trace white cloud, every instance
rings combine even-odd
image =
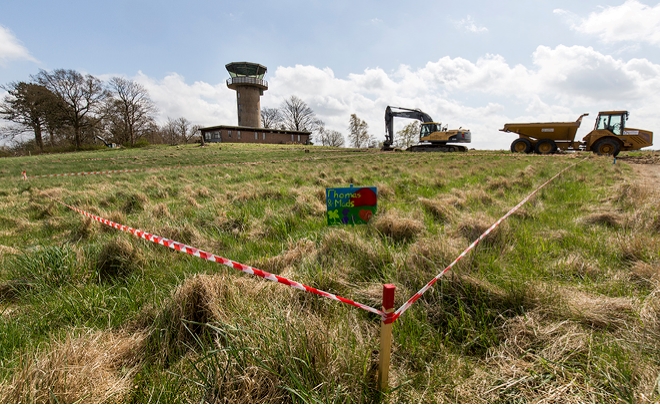
[[[10,60],[29,60],[27,61],[37,62],[37,61],[12,33],[9,29],[2,26],[0,26],[0,65],[5,66]]]
[[[132,79],[144,86],[148,91],[151,98],[157,106],[159,110],[157,121],[162,124],[169,118],[185,117],[195,124],[206,125],[233,125],[237,123],[235,92],[227,88],[224,82],[213,85],[202,82],[195,82],[191,85],[186,83],[184,77],[174,73],[168,75],[160,81],[139,73]]]
[[[484,26],[478,26],[469,14],[466,18],[453,22],[455,26],[466,31],[474,33],[483,33],[489,30]]]
[[[391,73],[377,67],[339,79],[331,69],[300,65],[277,68],[269,79],[270,85],[261,100],[262,107],[279,107],[284,99],[292,95],[302,98],[326,124],[327,128],[346,133],[350,114],[355,113],[369,124],[370,131],[380,139],[384,139],[384,112],[387,105],[422,109],[436,120],[449,124],[451,128],[468,127],[473,131],[473,143],[469,146],[479,149],[507,149],[515,136],[497,131],[508,122],[572,121],[586,111],[593,117],[600,110],[628,109],[631,113],[631,126],[653,130],[660,125],[655,109],[660,102],[660,66],[645,59],[622,60],[601,53],[589,47],[560,45],[554,48],[539,46],[531,56],[530,66],[508,64],[501,55],[487,55],[474,61],[461,58],[444,57],[419,69],[403,65]],[[194,123],[204,125],[236,125],[236,93],[227,88],[224,81],[218,84],[199,82],[188,84],[182,76],[173,73],[158,81],[139,73],[134,79],[145,86],[160,109],[160,123],[171,117],[185,116]],[[586,119],[578,136],[585,134],[592,128]],[[396,130],[409,122],[405,119],[395,121]]]
[[[660,46],[660,4],[653,6],[646,5],[636,0],[628,0],[621,5],[605,7],[602,11],[592,13],[586,18],[576,23],[572,24],[572,28],[582,33],[598,36],[604,43],[613,43],[625,41],[642,42]]]

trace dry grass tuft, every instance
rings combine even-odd
[[[387,268],[395,259],[391,250],[381,244],[377,238],[367,241],[354,233],[341,229],[333,228],[323,236],[318,248],[317,261],[325,268],[331,271],[318,274],[313,281],[315,287],[341,292],[345,290],[345,281],[347,274],[352,282],[372,281],[373,278],[382,275],[383,269]]]
[[[195,195],[199,198],[207,198],[211,196],[211,192],[206,187],[202,186],[195,192]]]
[[[599,393],[594,388],[587,385],[585,376],[574,369],[573,364],[580,362],[589,355],[590,336],[576,323],[569,321],[552,321],[539,312],[530,312],[507,320],[502,327],[504,338],[499,346],[490,351],[484,362],[484,366],[477,369],[475,374],[456,389],[458,395],[467,398],[472,402],[497,403],[501,402],[548,403],[578,403]]]
[[[144,194],[140,192],[135,192],[119,196],[124,200],[122,207],[122,211],[126,214],[130,214],[135,212],[139,212],[143,210],[148,201],[148,197]]]
[[[462,209],[466,207],[467,202],[466,201],[466,194],[461,190],[457,189],[453,189],[447,194],[440,195],[436,198],[441,204],[450,205],[458,209]]]
[[[449,223],[453,219],[457,217],[458,213],[454,206],[447,204],[446,202],[433,199],[419,198],[418,200],[427,211],[433,215],[435,219],[442,223]]]
[[[186,224],[180,224],[166,225],[159,227],[156,233],[158,235],[178,242],[197,247],[202,241],[200,234],[197,230],[189,224],[185,223]]]
[[[162,203],[158,203],[153,207],[152,212],[155,218],[168,218],[171,216],[168,208],[166,204]]]
[[[325,193],[322,194],[322,200],[320,200],[318,190],[307,187],[304,187],[293,190],[296,195],[296,200],[293,207],[293,211],[299,214],[304,215],[323,216],[326,211],[326,206],[324,205],[325,199]]]
[[[620,214],[613,212],[600,212],[598,213],[593,213],[581,218],[579,221],[584,224],[589,225],[602,225],[607,226],[613,228],[618,228],[622,226],[623,222],[623,218]]]
[[[21,253],[19,250],[9,246],[1,245],[0,246],[0,256],[7,254],[12,254],[17,255]]]
[[[124,225],[126,225],[126,217],[123,212],[117,211],[113,211],[115,212],[112,212],[107,216],[105,218],[113,222],[118,223]],[[105,225],[104,225],[100,228],[105,232],[119,232],[113,228],[113,227]]]
[[[31,358],[24,358],[22,363],[8,382],[0,386],[0,403],[120,403],[128,400],[128,395],[132,387],[132,379],[136,372],[140,353],[145,337],[140,334],[126,336],[119,333],[90,331],[78,338],[69,333],[65,341],[52,344],[49,351],[44,351]]]
[[[608,240],[608,243],[614,251],[620,252],[621,256],[625,261],[630,262],[642,261],[651,262],[658,259],[658,252],[660,252],[660,240],[652,237],[647,234],[639,233],[631,233],[633,234],[623,235],[619,234],[611,236]]]
[[[88,239],[94,235],[100,228],[100,223],[85,216],[82,221],[78,227],[71,231],[71,239],[78,241],[82,239]]]
[[[414,238],[424,231],[425,228],[423,223],[418,220],[402,216],[395,210],[391,210],[385,213],[377,215],[375,219],[370,222],[379,232],[386,236],[391,238],[396,241],[406,241]]]
[[[194,275],[183,282],[175,291],[171,297],[156,316],[151,334],[149,347],[155,350],[157,356],[167,362],[186,351],[190,344],[195,344],[197,336],[201,336],[206,329],[205,324],[211,322],[225,320],[229,316],[225,314],[226,308],[244,307],[240,304],[231,302],[236,299],[247,300],[246,293],[250,295],[259,292],[254,287],[254,280],[238,278],[234,277],[230,279],[223,275]]]
[[[395,193],[391,186],[388,185],[388,184],[381,183],[377,184],[378,198],[385,198],[385,199],[396,196],[395,195]]]
[[[601,269],[595,266],[591,261],[587,260],[578,253],[572,253],[556,261],[554,268],[558,271],[573,277],[594,279],[603,273]]]
[[[565,306],[562,310],[564,316],[582,323],[593,328],[602,329],[625,329],[632,325],[636,314],[637,302],[633,298],[619,297],[596,296],[571,288],[564,288],[556,290]]]
[[[105,244],[101,251],[97,260],[97,268],[99,280],[105,282],[126,277],[141,268],[143,260],[139,249],[135,249],[132,243],[120,236]]]
[[[649,286],[657,285],[660,281],[660,265],[656,264],[650,264],[643,262],[639,261],[634,263],[631,269],[630,275],[631,281],[637,281]]]
[[[493,200],[492,196],[487,193],[482,189],[478,188],[479,189],[474,189],[467,193],[467,199],[473,201],[486,205],[492,204]]]
[[[248,221],[244,218],[240,216],[228,216],[226,211],[219,211],[215,217],[214,221],[214,225],[220,230],[225,232],[229,232],[235,235],[243,233],[247,231],[250,225]]]
[[[649,186],[637,183],[631,183],[625,182],[616,185],[612,193],[610,200],[625,207],[635,207],[641,205],[652,196],[654,190]]]
[[[51,199],[61,199],[63,194],[67,191],[63,188],[57,187],[53,188],[48,188],[50,189],[41,190],[35,193],[35,196],[41,198],[53,200]]]
[[[642,321],[645,329],[651,332],[651,335],[654,340],[653,343],[657,345],[660,339],[660,289],[654,289],[644,300],[640,308],[640,318]]]
[[[415,285],[420,285],[429,281],[431,277],[436,275],[455,259],[460,254],[461,250],[460,241],[439,236],[431,238],[423,238],[411,244],[405,261],[407,268],[402,270],[406,273],[401,279],[409,280]]]
[[[309,240],[302,239],[295,242],[290,242],[289,245],[288,250],[278,256],[272,257],[259,261],[255,264],[256,267],[273,273],[280,274],[286,269],[292,267],[305,260],[315,261],[317,252],[316,246],[314,242]]]
[[[486,184],[486,188],[489,190],[507,190],[511,188],[511,180],[508,178],[503,177],[499,177],[495,178],[490,178]]]
[[[490,228],[495,221],[488,217],[482,214],[477,214],[476,216],[466,217],[460,222],[456,228],[455,232],[457,236],[461,236],[472,242],[481,236],[486,230]],[[480,242],[487,245],[502,245],[505,241],[506,237],[509,232],[509,227],[508,222],[502,222],[499,226],[494,229]]]

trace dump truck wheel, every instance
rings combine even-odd
[[[541,154],[554,154],[557,150],[557,146],[555,142],[553,140],[549,139],[542,139],[537,143],[535,148],[535,152]]]
[[[619,154],[620,150],[620,145],[615,141],[611,139],[603,139],[594,144],[593,151],[599,155],[610,155],[615,157]]]
[[[515,140],[514,140],[511,145],[511,152],[514,153],[530,153],[533,149],[531,142],[528,139],[524,138],[519,138]]]

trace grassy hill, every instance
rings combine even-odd
[[[660,371],[660,214],[658,185],[642,182],[627,162],[650,153],[629,154],[616,161],[587,154],[540,156],[474,151],[467,153],[386,153],[313,147],[223,144],[210,146],[154,147],[0,159],[0,402],[242,402],[660,402],[658,379]],[[383,283],[395,283],[397,307],[435,276],[481,233],[544,181],[577,162],[498,228],[395,322],[389,394],[380,395],[375,385],[380,319],[374,314],[182,254],[97,223],[65,207],[65,203],[119,223],[166,237],[379,308]],[[325,187],[378,186],[379,213],[367,226],[327,227],[325,217]],[[134,172],[62,177],[38,177],[51,174],[126,169]]]

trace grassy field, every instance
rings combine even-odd
[[[386,153],[313,147],[222,144],[208,146],[154,147],[0,159],[0,402],[351,402],[660,402],[660,193],[656,184],[642,181],[628,162],[658,162],[649,151],[613,159],[583,154],[540,156],[475,151],[451,154]],[[395,322],[389,393],[375,390],[380,319],[377,315],[176,252],[94,222],[65,207],[62,202],[125,225],[151,232],[379,308],[383,283],[395,283],[397,308],[436,275],[483,231],[538,186],[564,168],[577,162],[495,231]],[[379,213],[368,226],[327,227],[325,217],[325,187],[344,187],[350,184],[379,187]],[[46,178],[38,175],[138,168],[134,173]],[[20,179],[24,169],[30,180]]]

